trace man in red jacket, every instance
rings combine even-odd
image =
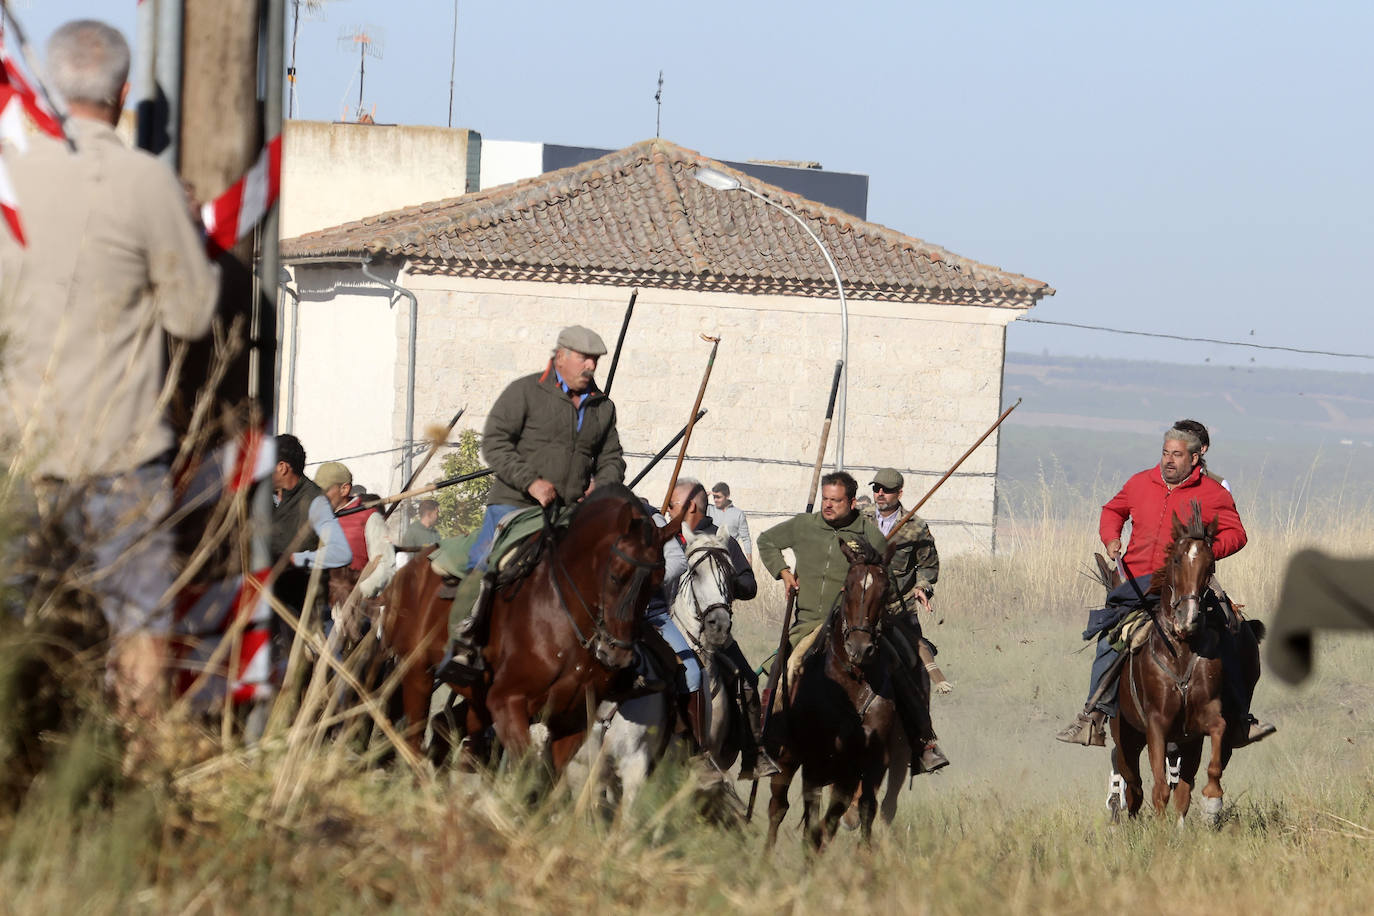
[[[1244,548],[1247,537],[1230,492],[1204,473],[1201,463],[1201,441],[1192,431],[1175,427],[1165,433],[1161,464],[1133,475],[1116,495],[1102,507],[1099,534],[1112,560],[1124,559],[1124,567],[1143,593],[1154,571],[1162,567],[1171,540],[1174,514],[1183,519],[1190,517],[1192,501],[1200,503],[1203,519],[1216,518],[1219,527],[1212,548],[1218,561]],[[1105,746],[1105,721],[1117,713],[1117,690],[1112,686],[1093,702],[1103,678],[1111,671],[1118,656],[1105,635],[1126,612],[1139,605],[1136,587],[1126,580],[1108,596],[1106,611],[1090,624],[1090,632],[1102,625],[1089,690],[1089,704],[1074,722],[1057,734],[1059,740],[1087,745]],[[1274,727],[1251,719],[1248,741],[1258,740],[1274,732]],[[1240,715],[1248,717],[1249,689],[1239,688],[1235,691]],[[1123,559],[1121,534],[1128,518],[1132,524],[1130,542]]]

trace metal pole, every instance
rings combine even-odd
[[[274,202],[265,217],[259,238],[260,252],[257,302],[255,306],[255,325],[260,323],[259,313],[270,300],[278,305],[273,314],[278,320],[270,332],[255,326],[254,347],[258,349],[268,346],[273,347],[272,372],[268,377],[264,371],[269,362],[263,359],[260,364],[263,370],[256,374],[263,378],[265,390],[256,392],[263,406],[263,413],[269,425],[275,428],[275,417],[280,399],[280,349],[278,345],[282,299],[279,289],[281,269],[278,239],[280,212],[279,204]],[[283,86],[285,26],[285,0],[267,0],[266,11],[265,47],[259,52],[266,62],[263,93],[264,139],[269,140],[279,135],[283,128]]]
[[[157,84],[166,103],[166,147],[161,150],[160,157],[172,169],[179,172],[181,140],[181,104],[183,69],[183,0],[162,0],[157,7],[155,76]]]
[[[300,16],[300,6],[301,0],[293,0],[293,21],[290,62],[287,74],[289,85],[289,101],[287,118],[294,118],[294,109],[296,98],[296,66],[297,44]]]
[[[454,0],[453,31],[452,37],[451,54],[450,88],[448,112],[448,127],[453,128],[453,108],[456,64],[456,44],[458,21],[458,0]]]
[[[136,34],[136,47],[137,57],[133,77],[133,93],[135,101],[136,132],[136,146],[155,153],[157,112],[156,50],[157,44],[157,10],[162,0],[144,0],[137,5]]]
[[[838,294],[841,315],[842,331],[840,362],[848,366],[848,341],[849,331],[846,296],[838,269],[827,249],[816,234],[799,215],[780,204],[741,184],[738,189],[754,197],[785,214],[797,223],[816,245],[831,270]],[[844,470],[844,449],[847,408],[847,370],[843,375],[839,391],[839,421],[836,442],[836,470]]]
[[[364,258],[361,262],[361,271],[364,276],[375,281],[407,298],[410,304],[409,321],[409,339],[408,343],[405,440],[402,461],[402,478],[408,481],[412,475],[412,450],[415,438],[414,433],[415,388],[418,321],[418,300],[414,293],[407,289],[370,271],[370,258]],[[409,523],[408,510],[402,513],[402,529]]]
[[[608,397],[612,386],[622,351],[623,344],[632,316],[639,289],[635,288],[632,292],[627,309],[624,316],[603,393]]]

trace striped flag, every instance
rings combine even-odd
[[[65,137],[59,121],[42,104],[27,81],[8,55],[0,55],[0,142],[23,154],[28,148],[24,115],[41,131],[57,138]],[[3,161],[0,161],[0,213],[12,234],[21,245],[27,245],[18,207],[18,197]]]
[[[211,251],[226,251],[250,233],[275,202],[279,193],[281,157],[281,135],[269,142],[245,176],[217,198],[202,206],[202,219]]]

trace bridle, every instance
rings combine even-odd
[[[876,642],[882,631],[883,613],[877,614],[872,624],[862,623],[851,625],[844,610],[848,591],[847,587],[841,589],[837,604],[837,609],[841,627],[841,647],[844,654],[843,664],[847,673],[856,680],[863,680],[862,668],[850,655],[847,647],[850,634],[864,633]],[[885,572],[880,566],[877,575],[871,571],[876,564],[864,564],[871,570],[864,576],[862,591],[859,593],[857,601],[862,609],[869,590],[875,586],[884,587],[888,584]]]
[[[733,564],[728,548],[706,544],[688,548],[689,565],[678,594],[686,592],[697,625],[695,629],[685,625],[677,611],[678,600],[674,601],[671,611],[679,620],[681,630],[688,640],[693,643],[700,654],[706,652],[708,648],[699,635],[705,627],[706,618],[715,610],[722,610],[728,615],[732,614],[733,591]],[[700,602],[693,584],[700,569],[708,564],[721,599],[704,605]]]
[[[567,618],[580,645],[600,660],[599,647],[623,650],[633,649],[633,634],[627,639],[621,639],[613,635],[607,626],[607,618],[623,625],[633,621],[634,602],[654,573],[663,571],[664,562],[661,550],[656,561],[640,560],[626,553],[620,545],[630,534],[621,533],[611,545],[610,554],[634,568],[627,587],[620,591],[619,597],[609,615],[606,611],[607,597],[616,582],[612,572],[613,562],[605,563],[599,588],[598,601],[593,605],[586,601],[556,550],[551,551],[552,561],[549,566],[551,583]],[[592,622],[593,628],[590,637],[585,635],[569,607],[559,582],[559,572],[570,588],[579,606]]]

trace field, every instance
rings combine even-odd
[[[1237,754],[1224,779],[1228,803],[1219,832],[1150,817],[1114,829],[1106,823],[1107,752],[1056,743],[1052,734],[1082,703],[1089,661],[1078,638],[1084,611],[1101,593],[1084,573],[1093,544],[1093,503],[1046,505],[1031,490],[1007,509],[999,558],[946,560],[930,631],[956,691],[935,701],[936,723],[953,766],[912,783],[893,826],[879,829],[871,850],[845,831],[819,859],[803,854],[795,803],[775,854],[764,857],[762,817],[736,833],[704,825],[693,815],[678,766],[663,769],[628,818],[611,825],[563,796],[527,805],[518,774],[491,781],[460,773],[368,768],[309,726],[274,733],[259,749],[206,753],[206,736],[185,724],[165,750],[171,772],[121,780],[109,722],[94,717],[29,793],[23,806],[0,820],[6,912],[368,912],[415,909],[494,912],[860,911],[938,913],[1150,911],[1161,913],[1365,913],[1374,894],[1374,809],[1373,638],[1348,637],[1321,641],[1317,675],[1299,690],[1263,680],[1254,707],[1281,727],[1278,736]],[[1220,569],[1229,588],[1261,619],[1271,615],[1286,555],[1310,542],[1344,553],[1374,552],[1374,514],[1366,503],[1339,513],[1325,508],[1250,520],[1251,546]],[[737,630],[751,659],[765,656],[781,606],[777,588],[770,583],[763,596],[737,610]]]

